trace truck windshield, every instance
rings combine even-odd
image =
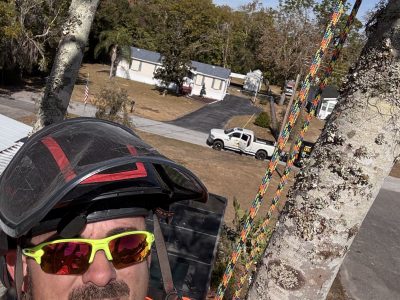
[[[225,129],[224,132],[226,134],[228,134],[234,131],[233,127],[232,129]]]

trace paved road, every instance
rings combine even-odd
[[[206,141],[208,134],[193,130],[169,124],[162,122],[155,121],[135,116],[131,116],[131,120],[133,123],[135,128],[139,130],[175,139],[207,147]],[[85,106],[79,102],[74,102],[68,107],[68,112],[81,116],[94,117],[96,109],[90,105]]]
[[[205,133],[207,133],[213,128],[223,128],[227,121],[234,116],[241,115],[250,115],[261,112],[261,109],[251,105],[250,101],[246,99],[231,95],[227,95],[223,101],[220,101],[207,105],[196,111],[188,114],[168,123],[181,127],[186,128]]]
[[[131,120],[135,127],[139,130],[191,143],[203,146],[208,147],[205,142],[207,138],[208,134],[170,124],[155,121],[135,116],[131,116]],[[18,119],[25,116],[31,115],[35,111],[34,102],[31,97],[37,97],[37,95],[33,93],[28,93],[24,94],[20,93],[11,97],[0,95],[0,113],[5,115],[14,119]],[[72,102],[68,108],[68,112],[74,114],[81,116],[94,117],[95,113],[95,108],[89,104],[85,107],[81,102]]]
[[[342,265],[340,272],[342,284],[349,295],[356,300],[376,300],[380,299],[389,300],[395,300],[400,299],[400,222],[399,214],[400,212],[400,179],[390,177],[385,180],[385,183],[367,216],[363,223],[359,233],[355,239]]]
[[[11,118],[16,119],[30,115],[34,112],[34,102],[22,101],[16,100],[12,98],[6,96],[0,95],[0,112],[5,115]]]

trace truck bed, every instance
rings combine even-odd
[[[260,143],[262,144],[274,146],[275,144],[275,142],[263,139],[257,138],[256,137],[254,142]]]

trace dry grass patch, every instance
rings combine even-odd
[[[244,210],[249,208],[257,192],[263,176],[268,165],[268,161],[259,161],[247,156],[241,156],[235,153],[226,151],[216,151],[209,148],[146,133],[138,131],[136,132],[147,142],[171,159],[185,166],[197,175],[211,192],[228,198],[228,204],[225,216],[225,222],[232,227],[232,221],[234,217],[233,199],[236,198]],[[269,203],[278,184],[280,177],[276,171],[271,182],[269,192],[267,193],[265,202]],[[265,216],[267,205],[264,204],[259,213],[261,217]],[[291,177],[288,186],[293,183],[293,177]],[[283,166],[278,166],[279,171],[282,172]],[[286,197],[282,197],[282,202],[286,200]]]
[[[119,87],[126,89],[130,99],[135,101],[135,109],[134,114],[143,117],[159,121],[170,121],[201,108],[205,103],[184,97],[179,97],[172,95],[168,95],[162,96],[158,90],[153,86],[117,77],[110,79]],[[87,75],[89,72],[89,82],[90,96],[92,99],[97,96],[102,88],[110,83],[109,74],[109,66],[98,64],[82,64],[79,74],[79,78],[76,83],[71,99],[73,101],[83,101]]]
[[[282,92],[282,91],[281,87],[275,85],[271,85],[269,86],[272,93],[276,95],[280,95]]]

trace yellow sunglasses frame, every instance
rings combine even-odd
[[[148,245],[148,250],[150,250],[155,239],[153,234],[149,232],[145,231],[128,231],[100,239],[87,239],[81,238],[65,239],[61,239],[43,243],[31,248],[26,248],[22,249],[22,253],[26,256],[32,258],[40,265],[41,263],[41,258],[44,254],[42,248],[48,245],[61,243],[66,242],[81,242],[91,244],[92,248],[89,260],[89,265],[93,262],[95,254],[100,250],[103,250],[108,260],[111,261],[113,260],[109,246],[109,242],[117,238],[126,236],[134,234],[142,234],[146,235],[146,241]]]

